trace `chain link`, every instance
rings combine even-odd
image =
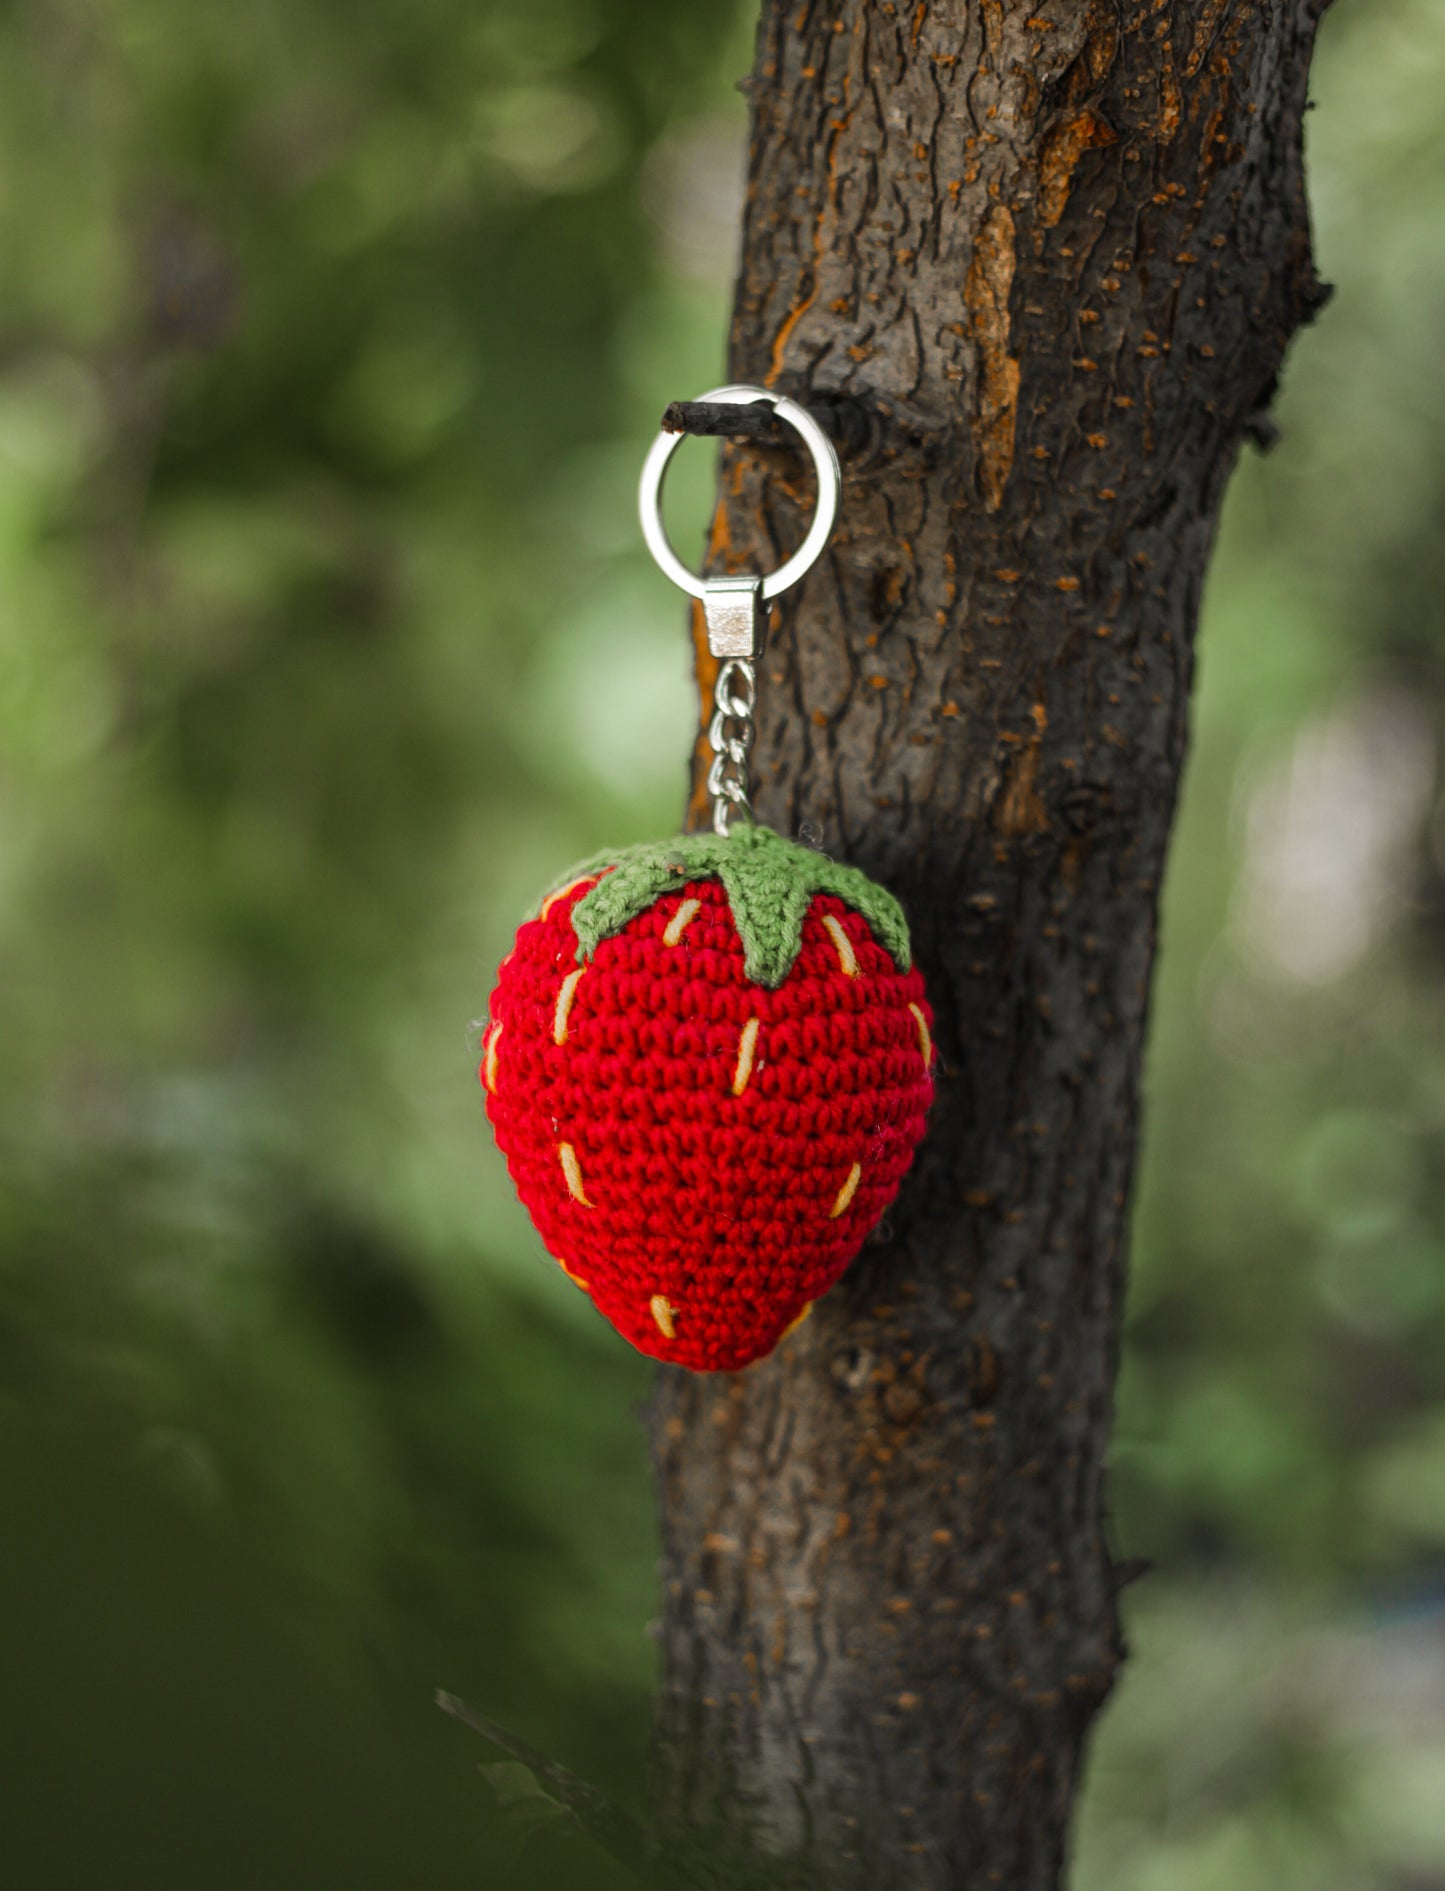
[[[756,678],[753,662],[743,658],[730,658],[721,664],[714,691],[714,711],[709,728],[709,741],[714,757],[708,774],[707,787],[712,798],[714,831],[725,838],[736,814],[751,822],[748,757],[755,735]]]

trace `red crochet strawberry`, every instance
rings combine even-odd
[[[492,997],[480,1071],[491,1120],[517,1190],[550,1252],[624,1337],[644,1353],[697,1370],[736,1369],[767,1353],[841,1275],[896,1193],[922,1134],[932,1094],[930,1015],[898,903],[862,874],[753,825],[724,836],[696,835],[604,856],[580,867],[521,927]]]

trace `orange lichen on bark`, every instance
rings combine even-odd
[[[1082,56],[1083,75],[1090,85],[1099,85],[1107,75],[1117,55],[1120,35],[1118,15],[1109,0],[1091,0],[1087,13],[1085,30],[1086,36]]]
[[[1001,0],[980,0],[980,12],[983,26],[985,54],[989,69],[998,70],[1003,41],[1004,12]]]
[[[1045,704],[1040,700],[1033,705],[1034,733],[1012,767],[995,815],[995,828],[1004,838],[1017,839],[1044,831],[1048,825],[1047,812],[1037,787],[1041,764],[1043,738],[1048,722]]]
[[[826,252],[825,229],[831,211],[836,214],[839,179],[837,168],[837,151],[840,135],[848,129],[852,118],[852,108],[848,105],[838,117],[830,121],[824,164],[827,180],[827,189],[814,221],[811,265],[774,337],[764,386],[774,388],[783,369],[785,348],[799,323],[817,301]],[[851,74],[842,75],[842,99],[847,101],[851,88]]]
[[[1210,48],[1228,0],[1205,0],[1196,19],[1190,54],[1185,62],[1185,73],[1187,77],[1194,77]]]
[[[1020,372],[1018,360],[1009,354],[1010,324],[1009,299],[1016,267],[1015,224],[1006,205],[992,205],[977,237],[963,292],[979,357],[978,388],[972,431],[986,511],[998,511],[1013,461]]]
[[[1064,121],[1050,133],[1044,143],[1039,164],[1039,218],[1044,227],[1053,228],[1059,223],[1071,192],[1074,172],[1083,153],[1089,149],[1116,143],[1116,134],[1104,120],[1091,111],[1085,110]]]
[[[812,287],[795,299],[774,338],[765,384],[769,388],[775,386],[782,369],[784,352],[787,343],[798,323],[813,306],[817,298],[816,264],[815,263]]]
[[[1169,143],[1176,134],[1182,119],[1182,98],[1175,74],[1171,42],[1166,39],[1160,47],[1159,114],[1158,133],[1161,143]]]

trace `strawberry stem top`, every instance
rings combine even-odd
[[[578,901],[572,913],[579,963],[591,959],[600,941],[619,932],[665,893],[697,880],[716,879],[722,883],[744,952],[747,976],[758,984],[774,989],[789,975],[801,948],[803,922],[815,895],[832,894],[861,915],[902,972],[911,968],[911,949],[907,924],[897,900],[858,869],[838,863],[763,826],[743,825],[723,837],[710,833],[691,834],[599,855],[575,867],[557,883],[560,888],[596,872],[605,876]]]

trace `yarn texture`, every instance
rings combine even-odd
[[[838,1279],[895,1195],[921,1138],[932,1093],[932,1020],[898,903],[866,877],[760,827],[737,827],[728,837],[688,836],[583,862],[522,926],[498,974],[479,1067],[490,1118],[516,1188],[550,1253],[626,1339],[645,1354],[697,1370],[734,1370],[767,1353]]]

